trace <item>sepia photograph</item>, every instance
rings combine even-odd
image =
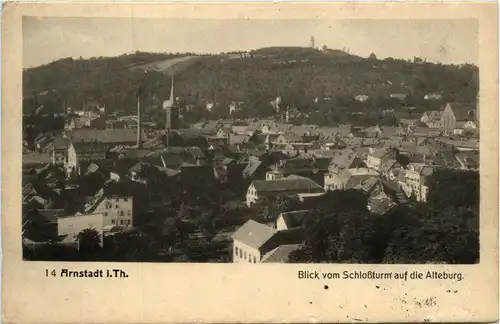
[[[372,3],[115,3],[98,1],[90,3],[8,3],[2,9],[2,318],[7,324],[136,323],[333,323],[498,322],[498,191],[498,3],[463,3],[384,2]]]
[[[97,261],[140,262],[425,264],[474,264],[479,262],[479,149],[480,127],[479,114],[478,19],[393,20],[359,19],[316,20],[312,19],[238,20],[131,18],[41,17],[22,17],[23,68],[22,81],[22,258],[31,261]],[[408,38],[412,38],[411,46],[400,46]]]

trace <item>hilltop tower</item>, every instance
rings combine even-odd
[[[310,46],[311,48],[315,48],[315,37],[313,36],[311,36],[310,41]]]

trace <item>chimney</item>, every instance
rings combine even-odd
[[[141,103],[141,90],[140,87],[137,93],[137,140],[137,147],[140,148],[142,147],[142,113],[141,108],[142,110]]]

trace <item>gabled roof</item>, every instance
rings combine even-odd
[[[243,135],[236,135],[231,134],[229,138],[229,145],[235,145],[243,143],[249,140],[249,136]]]
[[[386,172],[390,170],[397,162],[396,160],[392,159],[385,159],[387,160],[383,160],[379,168],[379,171],[382,172]]]
[[[264,255],[261,262],[264,263],[287,263],[289,259],[289,255],[294,251],[299,249],[300,248],[300,244],[284,244],[286,245],[281,245],[270,251]]]
[[[246,245],[255,249],[259,249],[277,233],[278,231],[273,228],[263,224],[257,222],[253,220],[248,220],[245,224],[238,229],[232,236],[233,240],[241,242]]]
[[[302,135],[294,134],[296,133],[290,133],[288,132],[282,135],[285,140],[285,141],[290,142],[302,142],[303,138],[302,139]]]
[[[306,215],[308,212],[308,210],[297,210],[299,211],[295,211],[285,212],[280,215],[280,216],[283,220],[285,223],[287,227],[287,229],[289,229],[302,226],[304,220]]]
[[[285,192],[289,191],[307,193],[316,193],[324,191],[322,187],[311,179],[300,177],[294,177],[277,180],[266,181],[264,180],[257,180],[252,183],[258,192]]]
[[[95,153],[93,152],[101,153],[107,151],[107,145],[104,143],[89,143],[73,142],[72,144],[74,148],[77,153]]]
[[[377,176],[369,174],[350,175],[347,182],[346,181],[345,189],[352,189],[359,185],[365,181],[371,178],[377,178]]]
[[[87,142],[95,142],[109,144],[125,143],[129,143],[136,142],[137,138],[137,133],[136,129],[107,129],[103,130],[95,129],[77,129],[67,132],[67,137],[71,139],[73,143],[82,141]],[[142,137],[145,142],[148,138],[143,131]]]
[[[333,172],[337,172],[343,169],[345,169],[349,168],[357,157],[357,155],[354,151],[350,149],[345,149],[347,150],[336,151],[330,163],[329,169]]]
[[[380,148],[382,149],[377,149],[373,151],[370,155],[371,156],[375,158],[379,158],[380,159],[384,157],[390,153],[390,149],[386,148]]]
[[[246,177],[251,177],[257,170],[262,163],[261,161],[257,160],[250,160],[247,165],[243,171],[243,175]]]

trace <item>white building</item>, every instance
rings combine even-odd
[[[431,166],[423,164],[411,163],[406,171],[404,175],[404,179],[399,180],[399,184],[405,193],[408,197],[414,197],[416,201],[422,202],[426,202],[428,193],[428,179],[433,173],[437,166]]]
[[[98,194],[95,198],[95,201],[91,204],[87,204],[85,211],[87,214],[92,213],[102,213],[104,226],[115,226],[119,228],[131,228],[133,225],[133,198],[130,196],[123,196],[115,195],[107,196],[103,194],[101,195]]]
[[[102,213],[97,213],[93,214],[89,214],[85,215],[79,214],[72,216],[58,217],[57,221],[58,225],[58,236],[68,236],[74,240],[76,240],[79,233],[86,229],[95,229],[100,235],[100,246],[103,247],[103,239],[104,217]]]
[[[271,227],[252,220],[249,220],[233,234],[233,263],[260,263],[264,255],[276,247],[272,242],[272,238],[279,231]]]

